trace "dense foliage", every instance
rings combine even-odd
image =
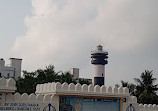
[[[16,80],[17,88],[17,92],[22,93],[20,94],[25,93],[26,93],[30,94],[35,92],[36,88],[37,83],[38,84],[41,84],[51,82],[58,82],[62,83],[67,82],[68,84],[70,83],[74,83],[75,85],[78,81],[81,84],[90,84],[89,82],[85,80],[82,80],[78,79],[80,80],[73,79],[73,75],[72,75],[68,72],[62,73],[64,72],[55,72],[54,67],[53,65],[49,65],[48,67],[47,65],[45,69],[39,69],[33,72],[23,71],[23,76],[25,77],[21,78],[18,78],[17,82]]]
[[[121,81],[121,85],[123,87],[128,87],[131,95],[134,96],[136,96],[138,100],[138,103],[149,104],[158,104],[158,97],[157,93],[158,89],[158,85],[156,84],[154,84],[156,80],[156,78],[153,78],[153,76],[152,71],[146,70],[141,74],[140,78],[134,78],[134,79],[136,83],[137,84],[133,84],[123,81]],[[120,85],[118,84],[115,85],[119,87]]]

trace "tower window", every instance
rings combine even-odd
[[[2,75],[0,71],[0,73],[0,78]]]
[[[7,76],[7,78],[10,78],[10,73],[8,73]]]

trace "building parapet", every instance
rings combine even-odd
[[[16,88],[16,83],[14,79],[12,78],[6,79],[2,77],[1,79],[0,77],[0,92],[16,92],[14,91],[18,88]]]
[[[38,84],[36,87],[36,94],[33,93],[29,95],[26,93],[21,94],[17,92],[13,94],[15,92],[16,88],[16,83],[14,79],[10,78],[11,79],[0,78],[0,104],[1,102],[0,110],[4,110],[9,111],[9,108],[12,108],[12,111],[16,111],[18,110],[22,111],[23,109],[28,108],[32,111],[34,110],[43,111],[50,108],[54,108],[58,111],[59,111],[60,105],[60,100],[59,102],[60,97],[64,96],[67,97],[89,97],[110,98],[108,97],[116,98],[120,99],[121,109],[119,110],[124,111],[158,111],[158,105],[154,104],[138,104],[137,102],[137,98],[134,96],[130,96],[129,94],[129,90],[128,88],[118,87],[120,88],[115,87],[107,86],[109,87],[102,85],[101,87],[97,85],[85,85],[87,84],[82,85],[78,83],[76,85],[72,83],[69,84],[65,83],[62,84],[58,82],[56,84],[55,82],[42,84]]]
[[[21,94],[17,92],[17,93],[14,94],[10,93],[6,94],[4,99],[1,101],[14,102],[30,102],[45,103],[52,102],[52,104],[55,100],[54,99],[54,95],[47,95],[49,94],[41,95],[39,94],[37,95],[33,93],[29,95],[27,93],[23,93],[21,96]]]
[[[158,109],[158,105],[154,104],[153,105],[151,104],[146,104],[142,105],[144,104],[139,104],[139,111],[157,111]]]
[[[39,94],[69,94],[74,95],[78,94],[83,95],[91,95],[108,96],[117,96],[122,97],[129,96],[129,89],[125,87],[126,88],[121,87],[117,88],[118,87],[113,87],[109,86],[109,87],[104,86],[104,85],[100,87],[99,85],[95,85],[95,86],[91,84],[89,85],[85,85],[87,84],[82,85],[79,83],[78,83],[75,85],[74,83],[70,83],[69,85],[66,83],[60,84],[62,83],[56,82],[58,83],[53,82],[52,83],[38,84],[36,87],[36,92],[34,93]]]

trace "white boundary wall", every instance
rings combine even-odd
[[[48,105],[49,107],[50,103],[54,108],[55,106],[56,111],[59,111],[59,96],[61,95],[78,96],[104,97],[102,98],[111,97],[115,98],[120,98],[121,106],[121,111],[127,111],[128,107],[132,105],[136,110],[137,111],[158,111],[158,106],[149,104],[150,105],[144,104],[146,105],[138,104],[137,102],[137,98],[129,95],[129,91],[128,88],[126,88],[120,87],[120,88],[108,86],[109,87],[103,86],[97,86],[99,85],[93,86],[92,84],[88,86],[87,84],[82,85],[78,83],[76,85],[72,83],[68,85],[69,84],[65,83],[62,84],[58,82],[57,83],[51,82],[53,83],[38,84],[36,87],[36,94],[31,94],[29,95],[25,93],[21,95],[19,93],[15,93],[16,88],[16,84],[14,79],[11,78],[9,79],[0,78],[0,111],[49,111]],[[125,100],[127,101],[122,101]],[[54,110],[49,110],[52,111]]]

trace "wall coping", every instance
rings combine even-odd
[[[14,91],[18,88],[16,88],[16,83],[14,79],[12,78],[6,79],[3,77],[1,78],[0,79],[0,92],[6,92],[4,93],[12,92],[16,92]]]

